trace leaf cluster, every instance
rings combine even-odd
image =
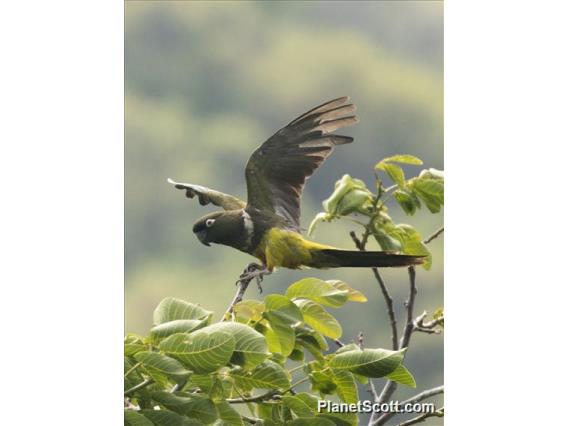
[[[426,255],[427,259],[423,266],[428,270],[431,266],[431,253],[423,241],[422,236],[413,226],[404,223],[396,224],[388,213],[387,201],[394,199],[406,215],[412,216],[424,206],[432,213],[440,212],[444,203],[444,172],[431,168],[422,170],[417,176],[408,179],[402,166],[419,166],[423,164],[422,160],[412,155],[395,155],[379,161],[375,167],[375,193],[368,189],[363,181],[346,174],[337,182],[331,196],[323,202],[324,211],[317,214],[309,226],[308,234],[312,234],[319,223],[343,218],[352,219],[352,216],[362,216],[367,218],[367,222],[353,221],[363,227],[363,244],[371,235],[383,250],[413,255]],[[387,187],[384,183],[386,177],[393,184]]]
[[[211,323],[213,313],[197,305],[175,298],[165,298],[154,311],[154,325],[145,337],[129,334],[125,338],[125,424],[133,426],[158,425],[242,425],[248,423],[272,425],[357,425],[355,413],[334,413],[317,410],[318,400],[333,397],[349,404],[359,401],[357,382],[366,383],[369,378],[384,377],[412,387],[417,386],[411,373],[403,366],[404,352],[375,348],[361,348],[355,344],[343,345],[335,353],[327,342],[341,338],[342,327],[328,309],[340,308],[348,302],[366,302],[365,296],[342,281],[306,278],[292,284],[284,294],[269,294],[262,300],[246,300],[235,305],[233,317],[218,323]],[[309,381],[309,389],[300,393],[296,388]]]

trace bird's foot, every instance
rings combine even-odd
[[[270,275],[272,272],[263,265],[261,265],[254,263],[250,263],[245,269],[235,284],[245,283],[247,284],[254,279],[261,294],[263,290],[261,284],[265,275]]]

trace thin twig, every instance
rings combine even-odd
[[[400,348],[404,348],[408,347],[413,329],[414,328],[413,315],[414,305],[417,292],[416,283],[416,271],[414,266],[410,266],[408,269],[410,285],[409,297],[405,304],[407,312],[406,324],[404,331],[403,336],[400,343]]]
[[[285,394],[289,392],[293,394],[293,388],[311,379],[308,375],[293,384],[287,389],[283,391],[274,390],[252,397],[248,397],[229,399],[225,400],[229,403],[235,404],[244,403],[248,403],[261,402],[269,400],[275,397],[278,397]]]
[[[386,303],[389,320],[391,331],[392,346],[393,350],[398,350],[398,338],[397,323],[393,305],[393,300],[390,294],[382,277],[379,272],[378,268],[371,268],[376,280],[379,284],[381,291]],[[359,240],[354,231],[350,231],[350,235],[356,247],[361,251],[366,251],[366,241]]]
[[[136,385],[124,392],[124,396],[129,396],[139,390],[153,383],[154,381],[153,379],[149,378],[142,382],[137,385]]]
[[[441,334],[441,329],[435,327],[443,324],[444,320],[443,315],[438,318],[431,320],[433,321],[423,322],[428,312],[424,311],[422,314],[417,317],[414,321],[414,331],[423,332],[429,334]]]
[[[131,373],[139,367],[139,366],[143,363],[139,362],[132,367],[124,374],[124,378],[125,378]]]
[[[404,406],[407,404],[411,404],[419,402],[423,400],[442,393],[444,392],[444,386],[442,385],[422,392],[404,401],[399,405]],[[373,425],[382,425],[386,423],[390,418],[397,414],[396,412],[389,412],[385,413],[377,419]]]
[[[368,391],[371,395],[373,399],[374,402],[378,401],[378,394],[376,390],[375,386],[372,380],[370,379],[369,378],[368,385],[369,383]],[[357,343],[360,349],[363,350],[364,348],[364,344],[363,333],[361,332],[360,331],[357,337]]]
[[[234,306],[238,303],[242,301],[245,293],[249,285],[253,278],[246,280],[241,280],[237,282],[237,290],[235,295],[228,308],[223,316],[222,321],[226,321],[229,318],[234,318]]]
[[[255,424],[259,424],[263,421],[262,420],[257,418],[241,415],[241,418],[245,421],[249,423],[255,425]]]
[[[428,244],[435,239],[441,234],[444,232],[444,228],[443,226],[435,232],[425,240],[424,239],[424,244]]]
[[[256,396],[230,399],[226,399],[226,402],[234,404],[245,403],[250,403],[263,402],[272,399],[272,398],[281,394],[281,391],[273,390]]]
[[[414,266],[409,266],[408,271],[409,275],[410,287],[408,299],[405,303],[407,313],[406,318],[406,322],[402,338],[401,337],[399,348],[403,349],[408,347],[412,333],[414,330],[414,305],[417,292],[416,285],[416,271]],[[378,403],[383,403],[387,401],[397,389],[397,383],[393,381],[387,381],[378,399]],[[369,425],[381,425],[385,423],[382,420],[383,417],[379,417],[379,413],[374,412],[369,421]]]
[[[441,408],[430,413],[426,413],[409,420],[403,422],[398,424],[398,426],[410,426],[419,423],[424,422],[427,418],[434,417],[443,417],[444,415],[444,407]]]

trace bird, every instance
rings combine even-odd
[[[301,269],[310,268],[320,269],[350,267],[404,267],[422,264],[425,256],[407,255],[383,251],[346,250],[308,240],[302,236],[300,224],[300,203],[303,190],[307,180],[322,164],[333,151],[335,147],[352,143],[354,138],[335,134],[336,130],[356,124],[359,120],[354,114],[356,108],[347,95],[324,103],[304,113],[279,130],[252,153],[245,167],[245,176],[247,191],[247,201],[197,184],[181,183],[167,179],[176,189],[183,190],[188,198],[197,197],[201,205],[213,204],[223,209],[203,216],[193,225],[193,232],[202,244],[209,246],[213,243],[232,247],[257,258],[261,263],[251,262],[237,280],[250,282],[255,277],[259,286],[264,276],[270,274],[277,268]]]

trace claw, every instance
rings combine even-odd
[[[240,276],[236,283],[238,285],[239,283],[248,282],[255,280],[260,292],[262,293],[262,288],[261,283],[265,275],[271,274],[271,271],[267,269],[264,265],[259,265],[254,263],[250,263]]]

